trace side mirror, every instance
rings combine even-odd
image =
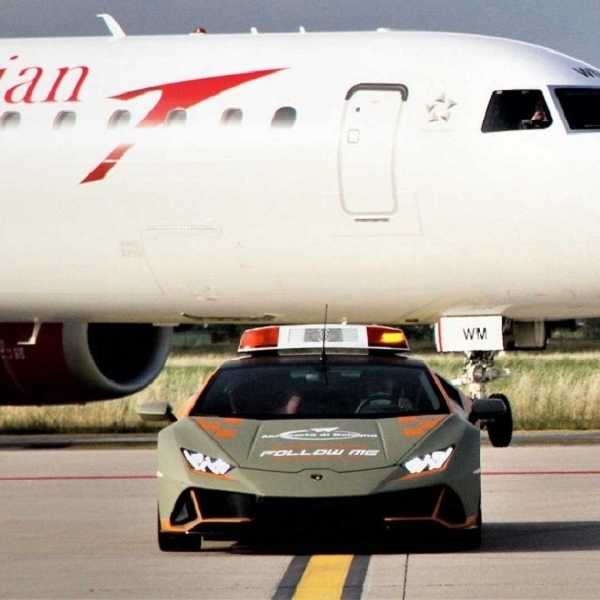
[[[137,413],[143,421],[154,422],[167,420],[174,423],[177,419],[173,412],[172,407],[166,402],[150,402],[137,407]]]
[[[473,400],[471,412],[468,419],[473,423],[479,420],[488,420],[497,419],[503,417],[506,411],[506,406],[502,399],[490,397],[491,398],[477,399]]]

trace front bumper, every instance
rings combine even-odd
[[[279,497],[262,497],[249,494],[188,487],[178,498],[170,514],[161,520],[161,527],[163,531],[237,537],[237,533],[252,528],[268,531],[311,530],[345,531],[349,528],[377,529],[418,522],[427,522],[439,525],[447,529],[465,529],[476,525],[477,512],[468,514],[460,497],[451,487],[442,484],[428,487],[364,496],[317,498]]]

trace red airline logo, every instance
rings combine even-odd
[[[68,102],[79,102],[79,94],[84,83],[89,74],[89,66],[63,66],[54,71],[50,68],[44,68],[40,66],[30,66],[21,68],[19,55],[13,55],[8,60],[6,65],[0,66],[0,87],[11,85],[5,89],[0,89],[0,97],[6,104],[26,104]]]
[[[159,99],[145,117],[137,124],[136,128],[152,128],[163,124],[169,112],[175,109],[188,109],[216,95],[245,83],[277,72],[282,69],[271,69],[221,76],[211,77],[158,85],[130,91],[110,97],[114,99],[127,101],[151,92],[160,92]],[[86,183],[102,180],[107,174],[135,144],[131,142],[125,142],[114,148],[80,183]]]

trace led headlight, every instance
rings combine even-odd
[[[442,468],[446,463],[454,450],[453,445],[443,450],[435,451],[429,454],[413,458],[403,464],[404,467],[412,474],[418,474],[423,472],[436,470]]]
[[[219,458],[213,458],[202,453],[182,448],[182,452],[187,461],[194,470],[215,475],[224,475],[231,471],[234,467],[225,461]]]

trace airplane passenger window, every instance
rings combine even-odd
[[[283,107],[278,109],[275,113],[271,122],[271,128],[292,128],[295,123],[297,115],[297,111],[292,107]]]
[[[126,110],[116,110],[111,116],[108,123],[108,129],[116,129],[126,127],[129,125],[131,118],[131,113]]]
[[[556,88],[555,93],[563,111],[565,117],[571,130],[596,130],[600,129],[600,88]]]
[[[62,111],[57,114],[54,120],[53,125],[53,130],[62,130],[66,129],[71,128],[75,125],[76,117],[75,112],[71,111]]]
[[[21,117],[20,113],[13,111],[7,111],[2,114],[0,118],[0,129],[5,130],[16,129],[20,125]]]
[[[226,126],[237,126],[241,124],[243,116],[242,110],[237,108],[232,108],[226,110],[223,114],[220,121],[221,125]]]
[[[186,121],[187,115],[186,111],[182,109],[174,109],[167,114],[165,121],[165,125],[168,127],[177,127],[185,125]]]
[[[489,103],[481,129],[483,133],[529,129],[541,129],[549,127],[552,123],[552,119],[541,90],[500,90],[493,93]]]

